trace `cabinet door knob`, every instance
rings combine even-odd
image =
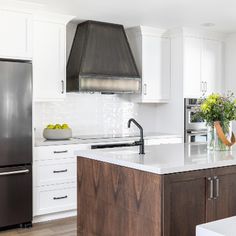
[[[147,84],[144,84],[144,95],[147,95]]]
[[[64,80],[61,80],[62,88],[62,89],[61,93],[64,94],[64,93],[65,89],[64,91],[65,87],[64,84]]]

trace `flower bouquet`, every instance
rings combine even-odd
[[[235,137],[232,131],[232,121],[236,119],[236,101],[234,97],[233,93],[225,96],[224,96],[217,93],[209,95],[208,97],[202,99],[199,107],[196,112],[196,116],[203,119],[205,121],[208,128],[208,137],[207,135],[208,143],[208,148],[211,150],[229,150],[235,142]]]

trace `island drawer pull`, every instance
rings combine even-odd
[[[210,184],[210,194],[208,199],[211,200],[214,198],[214,188],[213,190],[214,186],[214,182],[212,178],[210,177],[209,176],[208,180]]]
[[[53,200],[60,200],[68,198],[67,194],[66,196],[58,197],[53,197]]]
[[[64,173],[68,171],[68,169],[63,169],[65,170],[55,170],[52,172],[56,174],[57,173]]]
[[[62,151],[54,151],[54,154],[67,153],[68,151],[69,150],[66,150]]]
[[[215,184],[216,188],[215,193],[215,195],[214,199],[217,199],[219,196],[219,189],[220,181],[218,177],[216,176],[214,176]]]

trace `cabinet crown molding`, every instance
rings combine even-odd
[[[140,36],[144,36],[161,37],[168,37],[167,30],[165,29],[158,28],[146,26],[139,25],[141,26],[139,26],[128,28],[127,27],[126,31]]]
[[[34,20],[47,21],[57,23],[65,24],[65,25],[70,21],[75,18],[75,16],[62,14],[50,12],[42,10],[44,5],[43,4],[33,3],[27,3],[25,2],[19,3],[19,1],[12,1],[6,2],[8,1],[3,1],[0,5],[0,11],[6,13],[10,13],[12,12],[17,13],[28,14],[32,16]]]
[[[171,29],[168,31],[168,33],[171,38],[180,37],[193,37],[197,38],[213,40],[220,41],[224,41],[226,36],[226,34],[219,32],[212,31],[208,30],[199,29],[186,27],[181,27],[183,28],[179,28]]]
[[[49,21],[51,22],[65,24],[65,25],[71,21],[71,20],[75,18],[75,16],[69,15],[57,14],[49,12],[43,12],[39,11],[34,13],[33,18],[36,22],[37,20],[42,21]]]

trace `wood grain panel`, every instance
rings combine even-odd
[[[160,176],[132,169],[83,158],[78,158],[78,225],[81,230],[81,235],[121,236],[161,236],[161,189],[162,185]]]

